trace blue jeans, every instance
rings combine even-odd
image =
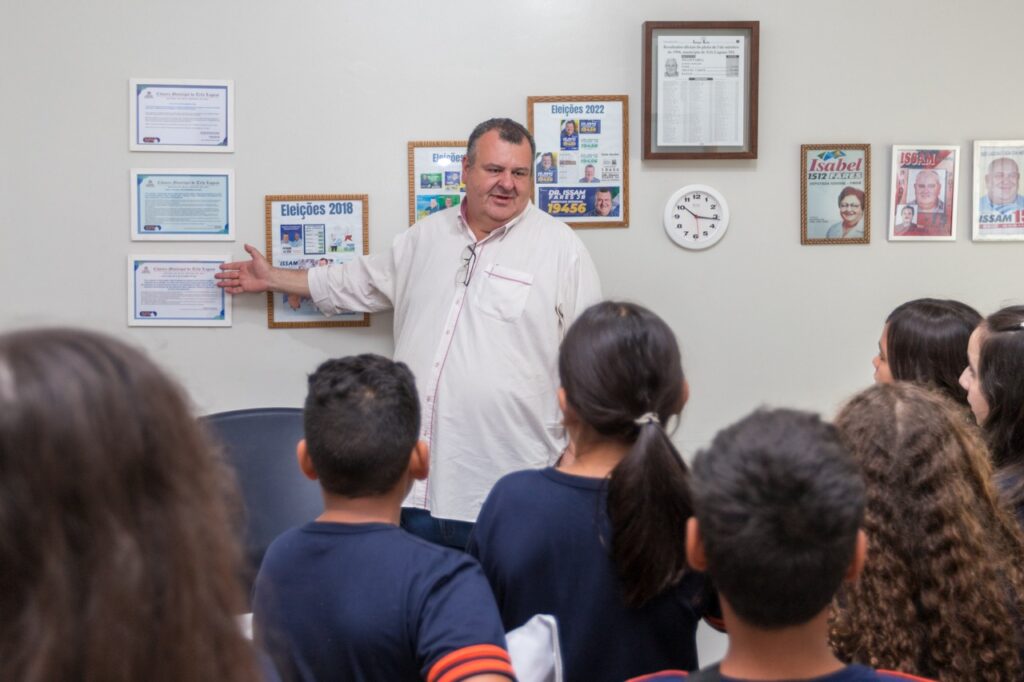
[[[468,543],[469,536],[474,525],[473,523],[433,517],[428,510],[402,507],[400,525],[404,530],[430,542],[464,551]]]

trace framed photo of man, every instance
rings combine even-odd
[[[1024,166],[1024,140],[1004,141],[979,141],[974,142],[974,181],[972,235],[973,241],[1024,241],[1024,193],[1021,186],[1021,170]]]
[[[266,231],[266,249],[271,265],[277,267],[307,270],[311,268],[346,263],[368,253],[368,196],[364,194],[272,195],[265,197]],[[328,319],[321,314],[311,299],[291,294],[267,292],[268,328],[304,328],[370,326],[369,314],[359,312],[343,313]]]
[[[527,124],[536,143],[534,182],[534,203],[538,208],[576,228],[605,227],[627,227],[629,218],[629,202],[628,97],[624,95],[599,96],[530,96],[527,103]]]
[[[435,212],[461,204],[465,196],[465,187],[462,177],[462,162],[467,146],[467,141],[410,141],[408,147],[409,225]]]
[[[870,179],[871,149],[869,144],[801,144],[801,244],[808,245],[835,244],[867,244],[870,240]]]
[[[889,241],[956,241],[955,223],[958,183],[959,145],[893,145],[889,234]]]

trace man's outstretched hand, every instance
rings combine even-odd
[[[259,250],[247,243],[244,247],[252,260],[224,263],[220,266],[221,272],[215,274],[218,286],[225,289],[229,294],[256,293],[271,290],[271,281],[273,269]]]

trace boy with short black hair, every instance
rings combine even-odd
[[[790,410],[761,409],[720,432],[707,450],[698,453],[690,473],[695,516],[689,520],[686,534],[688,560],[695,569],[707,571],[718,590],[729,639],[728,651],[720,664],[689,675],[672,670],[635,679],[640,680],[813,680],[817,682],[852,682],[922,678],[841,663],[827,644],[830,603],[844,580],[855,580],[864,564],[867,542],[861,527],[865,504],[864,487],[856,463],[841,444],[835,428],[814,414]]]
[[[427,477],[428,446],[419,439],[420,411],[413,377],[407,366],[370,354],[326,361],[310,377],[304,417],[306,438],[297,444],[298,463],[304,475],[321,483],[325,512],[316,520],[282,534],[268,549],[255,584],[253,605],[255,634],[267,647],[283,677],[289,680],[406,680],[496,682],[514,679],[499,615],[488,584],[477,562],[465,555],[421,540],[398,528],[401,502],[414,481]]]

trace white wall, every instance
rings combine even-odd
[[[971,140],[1024,138],[1019,37],[1024,5],[1017,0],[868,0],[858,3],[829,0],[642,0],[634,2],[448,0],[443,2],[225,0],[173,2],[3,0],[0,11],[0,270],[0,329],[45,324],[85,325],[143,345],[185,384],[202,412],[261,405],[300,405],[305,374],[328,356],[370,351],[391,353],[390,315],[376,315],[370,329],[268,330],[263,297],[236,300],[230,329],[128,329],[124,259],[128,253],[199,253],[229,249],[240,257],[242,241],[263,245],[263,195],[297,193],[369,193],[371,249],[383,250],[407,223],[406,141],[465,138],[475,123],[494,115],[525,119],[527,95],[624,93],[630,96],[631,227],[581,232],[610,296],[640,301],[667,318],[682,342],[693,396],[676,439],[689,455],[718,430],[762,402],[832,412],[845,397],[871,381],[871,359],[884,316],[903,300],[927,295],[962,299],[985,313],[1023,298],[1024,244],[976,244],[969,241],[970,194],[960,194],[957,243],[890,243],[886,240],[890,147],[892,143],[962,144],[961,188],[971,188]],[[641,162],[641,25],[644,20],[715,20],[761,21],[759,160]],[[130,153],[127,148],[127,81],[131,76],[233,79],[236,84],[237,152],[231,155]],[[232,167],[236,170],[238,242],[230,245],[132,243],[128,237],[129,167]],[[799,246],[799,144],[814,142],[871,142],[873,149],[872,244],[864,246]],[[687,253],[667,241],[659,219],[670,192],[697,181],[723,190],[734,214],[728,235],[707,253]]]

